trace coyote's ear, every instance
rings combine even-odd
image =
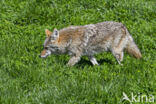
[[[59,36],[59,31],[55,28],[53,32],[52,37],[53,39],[57,39]]]
[[[48,37],[53,33],[47,29],[45,29],[46,37]]]

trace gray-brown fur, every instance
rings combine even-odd
[[[108,21],[109,22],[104,22],[100,23],[87,25],[83,26],[73,26],[65,28],[59,31],[57,30],[59,36],[57,37],[59,38],[54,39],[51,37],[55,36],[54,31],[49,38],[49,40],[53,40],[49,42],[46,41],[45,43],[49,48],[49,49],[46,50],[50,50],[52,54],[62,54],[66,53],[70,55],[72,57],[71,58],[67,64],[67,65],[72,66],[74,65],[80,60],[81,56],[85,55],[89,58],[93,65],[98,64],[94,55],[101,52],[108,51],[112,52],[112,53],[117,60],[119,64],[123,59],[124,52],[123,54],[124,49],[126,49],[129,53],[137,58],[141,58],[141,54],[132,37],[129,33],[126,27],[122,24],[121,23]],[[53,47],[54,46],[58,48],[56,50],[49,47]]]

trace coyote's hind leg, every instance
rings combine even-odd
[[[118,63],[121,64],[121,62],[123,59],[123,52],[119,53],[115,53],[115,55],[114,55]]]
[[[121,63],[123,60],[124,52],[122,51],[117,51],[115,50],[112,52],[118,63],[119,64],[123,65]]]

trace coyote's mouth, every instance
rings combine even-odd
[[[45,58],[51,54],[51,51],[44,49],[41,53],[40,57],[43,58]]]

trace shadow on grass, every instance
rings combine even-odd
[[[105,63],[112,64],[113,64],[112,60],[108,59],[102,59],[97,62],[100,64],[100,65]]]
[[[76,65],[77,67],[81,67],[82,68],[86,66],[93,66],[93,64],[88,60],[82,58]],[[101,59],[99,60],[96,61],[100,64],[99,65],[105,64],[103,63],[113,64],[112,60],[108,59]]]

